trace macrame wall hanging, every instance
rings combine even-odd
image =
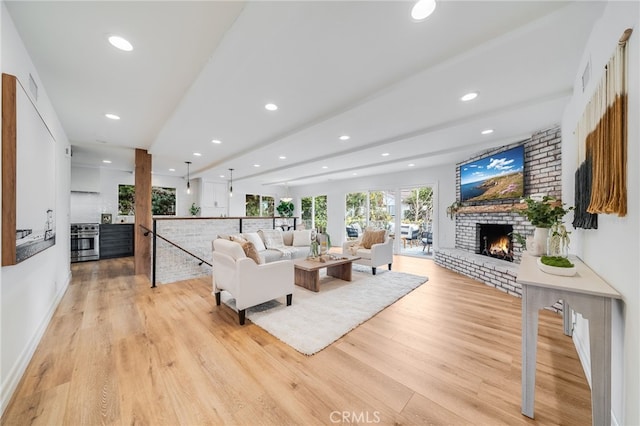
[[[621,217],[627,215],[627,191],[626,180],[627,158],[627,58],[626,43],[633,30],[627,29],[623,34],[613,56],[608,63],[603,76],[579,123],[576,132],[583,162],[576,172],[576,208],[574,218],[574,227],[589,229],[597,228],[597,214],[616,214]]]

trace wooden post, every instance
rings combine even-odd
[[[16,77],[8,74],[2,74],[2,262],[2,266],[15,265],[16,261],[16,159],[17,141],[16,92],[17,88]]]
[[[135,216],[134,245],[135,249],[134,260],[134,266],[135,274],[143,274],[150,278],[151,268],[151,238],[145,237],[144,230],[139,226],[142,225],[151,230],[152,224],[151,195],[152,182],[151,181],[152,157],[146,150],[136,149],[135,152]]]

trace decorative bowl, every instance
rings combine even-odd
[[[559,267],[547,265],[541,262],[541,258],[537,258],[537,264],[540,270],[546,273],[561,276],[573,276],[577,273],[577,269],[575,266],[566,268],[567,267]]]

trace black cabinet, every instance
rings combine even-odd
[[[100,258],[104,259],[130,256],[134,256],[134,224],[102,224],[100,227],[100,236],[99,240],[100,244]]]

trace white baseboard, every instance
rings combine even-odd
[[[590,361],[589,342],[585,342],[579,338],[577,333],[572,334],[572,339],[576,348],[578,356],[582,366],[588,383],[591,389],[591,370]]]
[[[71,281],[71,272],[69,269],[69,274],[64,285],[60,289],[53,300],[47,312],[36,331],[32,336],[8,375],[5,381],[1,386],[0,405],[0,417],[4,412],[12,397],[25,371],[52,318],[54,313],[66,291]]]

